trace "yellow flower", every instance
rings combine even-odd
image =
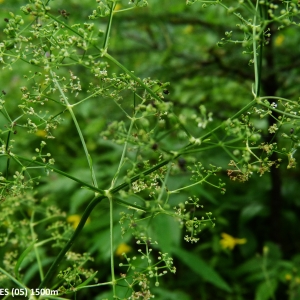
[[[286,274],[285,276],[285,280],[288,281],[290,281],[292,278],[291,274]]]
[[[122,256],[123,253],[127,253],[131,251],[131,247],[124,243],[120,243],[122,244],[119,244],[116,250],[115,254],[118,256]]]
[[[244,244],[248,241],[244,238],[243,239],[239,239],[235,238],[230,235],[226,233],[222,233],[221,235],[222,239],[220,241],[221,246],[225,249],[229,248],[227,249],[233,250],[236,245],[239,244]]]
[[[121,9],[122,7],[122,5],[121,4],[117,4],[115,7],[115,11],[117,11]]]
[[[36,135],[40,137],[46,137],[47,134],[46,133],[44,130],[38,130],[35,132],[35,136]]]
[[[281,46],[284,40],[284,35],[283,34],[279,34],[275,39],[275,40],[274,42],[275,46],[279,47],[277,46]]]
[[[75,215],[71,215],[67,217],[67,222],[71,224],[74,229],[76,229],[81,219],[81,216],[77,214],[73,214]],[[90,219],[88,218],[86,223],[89,223],[90,221]]]
[[[3,225],[6,227],[8,227],[10,223],[6,220],[2,222],[2,226]]]
[[[264,246],[263,249],[263,254],[267,256],[269,252],[269,248],[266,246]]]
[[[188,25],[183,29],[183,33],[185,34],[189,34],[193,32],[194,28],[192,25]]]

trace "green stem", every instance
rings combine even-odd
[[[246,150],[255,157],[258,161],[259,162],[263,161],[256,155],[255,154],[250,148],[248,142],[248,138],[246,141]]]
[[[300,119],[300,116],[293,114],[289,113],[276,109],[271,106],[260,101],[258,103],[263,106],[267,107],[270,110],[277,112],[279,114],[283,115],[288,116],[295,119]]]
[[[104,190],[102,190],[96,187],[84,182],[81,180],[71,175],[53,167],[51,165],[47,164],[34,160],[30,159],[20,156],[14,154],[10,156],[14,159],[17,158],[21,160],[27,161],[44,167],[44,168],[48,168],[49,170],[62,175],[68,178],[81,184],[81,185],[94,191],[101,194],[104,194]]]
[[[247,20],[242,17],[240,13],[233,12],[233,16],[234,15],[243,22],[248,25],[250,25],[250,24]],[[215,2],[220,5],[228,11],[229,11],[229,7],[228,7],[221,2],[221,0],[219,0],[215,1]],[[200,2],[204,2],[206,1],[202,1]],[[209,0],[208,3],[210,2]]]
[[[115,197],[114,196],[114,200],[116,203],[126,207],[127,208],[132,209],[136,209],[138,211],[145,212],[149,211],[148,210],[141,206],[135,204],[129,203],[119,198]]]
[[[85,210],[79,223],[74,233],[70,239],[58,255],[48,271],[45,276],[43,280],[39,286],[39,290],[40,289],[44,288],[50,279],[54,277],[54,273],[58,267],[60,263],[64,257],[66,253],[71,247],[76,239],[83,228],[90,214],[96,205],[102,201],[102,200],[107,197],[102,195],[100,196],[95,196],[91,202],[89,204]]]
[[[69,104],[68,100],[55,77],[55,75],[51,69],[50,71],[51,75],[54,83],[57,87],[66,104],[66,106],[72,118],[76,128],[82,144],[88,163],[90,171],[91,171],[92,182],[95,187],[97,188],[98,186],[94,169],[92,164],[92,160],[87,148],[86,145],[82,132],[75,115],[72,108],[74,106]]]
[[[37,247],[36,243],[34,246],[34,250],[38,266],[40,277],[41,280],[43,280],[44,276],[43,270],[40,257],[39,252],[37,248]],[[35,211],[33,211],[32,214],[30,222],[30,225],[31,237],[33,241],[35,238],[34,225],[35,227],[34,219]]]
[[[104,195],[105,191],[95,187],[87,183],[86,183],[79,179],[49,165],[35,160],[30,159],[20,156],[14,155],[10,156],[15,159],[15,158],[39,165],[49,169],[54,172],[62,175],[75,181],[79,183],[85,187],[90,189],[100,194],[100,195]],[[149,174],[169,163],[171,161],[179,156],[179,154],[178,154],[173,157],[169,159],[163,161],[159,163],[151,168],[144,171],[134,176],[127,181],[110,190],[110,194],[114,194],[128,186],[132,183],[136,181],[140,178]]]
[[[113,291],[113,295],[114,299],[116,295],[116,285],[115,278],[114,255],[114,229],[113,210],[113,201],[112,197],[109,197],[110,207],[110,251],[111,271],[112,283]]]
[[[206,182],[206,180],[210,175],[210,174],[208,175],[199,181],[196,182],[196,183],[180,188],[176,190],[170,191],[169,190],[169,194],[172,194],[177,193],[182,190],[192,187],[196,185],[201,184],[204,182]]]
[[[9,144],[11,132],[11,130],[9,130],[6,142],[5,151],[8,154],[6,166],[6,171],[5,178],[8,179],[8,174],[10,163],[10,158],[11,158],[9,154],[8,153]]]
[[[284,98],[276,96],[266,96],[262,97],[259,97],[260,100],[266,99],[267,100],[272,99],[276,100],[280,100],[288,102],[295,104],[297,104],[297,102],[293,100],[291,100]]]
[[[78,123],[75,115],[71,107],[72,106],[68,106],[68,109],[71,115],[73,120],[79,136],[85,153],[88,163],[91,174],[93,186],[95,186],[97,189],[98,187],[97,181],[96,177],[92,162],[92,160],[87,148],[82,132]]]
[[[183,152],[181,152],[182,155],[187,154],[201,152],[217,148],[218,147],[222,147],[225,145],[221,144],[217,143],[218,144],[214,144],[210,146],[205,147],[201,147],[201,146],[198,148],[187,150]]]
[[[96,92],[81,100],[73,104],[73,108],[74,107],[90,99],[91,98],[96,97],[94,96],[98,95],[98,91],[96,91]]]
[[[132,130],[134,122],[135,122],[135,118],[134,117],[130,119],[132,120],[131,121],[130,126],[128,131],[126,139],[122,153],[118,168],[116,174],[115,174],[111,184],[111,190],[114,187],[117,180],[122,166],[124,162],[125,156],[127,149],[128,141],[131,135]]]
[[[253,23],[252,28],[253,28],[252,32],[253,48],[253,55],[254,67],[255,83],[255,87],[254,91],[255,97],[258,97],[259,89],[259,81],[260,81],[259,77],[258,66],[257,55],[256,34],[256,14],[254,14]],[[256,5],[256,13],[258,12],[258,8],[259,0],[257,0]]]
[[[232,160],[236,160],[236,157],[229,151],[225,145],[220,145],[220,146],[227,154]]]
[[[113,15],[114,7],[115,9],[116,4],[117,3],[113,2],[110,8],[110,15],[108,24],[106,30],[104,42],[103,47],[103,49],[106,53],[108,46],[108,42],[110,34],[111,27]]]
[[[1,113],[9,123],[12,123],[12,121],[7,111],[6,110],[5,106],[4,105],[0,111]]]
[[[157,199],[158,204],[161,200],[165,191],[167,190],[166,184],[169,178],[170,173],[172,166],[172,165],[170,162],[168,165],[166,174],[162,183],[161,190],[161,191]],[[167,196],[166,198],[165,205],[167,204],[168,198]]]
[[[114,14],[122,12],[132,10],[136,8],[134,7],[129,7],[131,8],[122,9],[115,11],[114,10]]]
[[[7,276],[9,278],[19,286],[24,289],[27,289],[29,296],[31,293],[30,289],[29,289],[19,281],[13,276],[0,267],[0,272]]]
[[[45,239],[40,242],[36,243],[35,246],[36,247],[40,247],[46,244],[56,240],[56,238],[54,237],[50,237],[52,238]],[[41,279],[43,279],[42,277]]]

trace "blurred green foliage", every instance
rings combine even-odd
[[[231,181],[226,171],[232,157],[242,161],[243,151],[233,144],[233,149],[214,148],[195,153],[188,153],[174,162],[175,173],[168,182],[168,189],[173,190],[190,184],[191,168],[199,160],[207,169],[210,164],[223,167],[223,171],[217,172],[216,178],[226,183],[226,194],[221,196],[220,191],[208,185],[196,185],[179,194],[174,194],[171,203],[174,207],[189,197],[196,194],[204,208],[203,213],[196,212],[199,218],[207,212],[213,212],[215,227],[204,229],[197,244],[187,244],[183,238],[185,233],[174,219],[160,215],[155,216],[151,223],[146,220],[143,228],[147,228],[159,245],[152,245],[156,255],[160,251],[172,255],[177,270],[176,274],[161,277],[159,287],[152,287],[156,299],[247,300],[287,299],[295,300],[300,298],[299,247],[300,226],[298,215],[300,200],[298,189],[299,169],[287,169],[288,161],[287,156],[279,168],[273,167],[262,176],[254,172],[248,182]],[[174,111],[193,135],[198,136],[211,130],[229,118],[253,99],[251,91],[254,80],[253,65],[249,62],[252,58],[252,42],[243,44],[234,41],[247,40],[251,33],[239,29],[240,19],[216,3],[204,8],[205,0],[188,7],[184,1],[150,0],[148,6],[115,13],[109,41],[109,53],[140,78],[150,78],[172,83],[165,88],[164,98],[173,103]],[[130,112],[132,99],[130,92],[124,90],[122,107],[118,107],[109,97],[93,98],[74,109],[86,140],[86,144],[93,161],[100,190],[107,188],[116,172],[123,147],[118,142],[118,136],[113,140],[103,138],[103,133],[114,121],[123,119],[123,110]],[[281,24],[279,19],[271,20],[265,30],[268,40],[261,53],[261,96],[275,96],[297,101],[299,97],[299,51],[300,37],[297,26],[278,28]],[[48,208],[54,206],[67,213],[63,218],[76,215],[80,216],[93,195],[91,190],[80,188],[80,184],[51,171],[48,176],[37,168],[33,174],[42,178],[33,195],[2,202],[1,208],[2,222],[6,220],[6,211],[15,203],[19,207],[10,218],[14,229],[30,228],[29,221],[24,225],[25,220],[32,218],[28,202],[32,201],[40,205],[40,215],[31,222],[37,222],[44,217],[43,213],[54,214]],[[94,210],[72,249],[79,253],[88,252],[94,260],[86,260],[88,278],[96,269],[99,282],[110,281],[109,222],[109,206],[106,201]],[[55,139],[47,139],[47,149],[55,158],[55,167],[87,182],[90,175],[80,140],[73,126],[71,116],[63,112],[60,126],[55,131]],[[8,72],[0,71],[1,90],[7,95],[6,108],[13,117],[19,116],[16,105],[22,96],[20,88],[26,82],[29,70],[38,82],[40,67],[22,64]],[[78,23],[87,21],[97,3],[91,0],[81,1],[77,0],[63,1],[50,1],[51,13],[71,26]],[[152,149],[180,149],[184,143],[182,132],[173,127],[172,120],[167,120],[171,134],[165,139],[157,133],[157,141],[150,141],[144,152],[152,164],[158,161],[158,154]],[[31,134],[24,128],[17,128],[13,150],[29,158],[44,138],[42,131]],[[113,219],[116,229],[114,238],[116,249],[123,244],[129,245],[128,257],[137,256],[139,249],[129,232],[123,233],[119,223],[122,213],[133,213],[120,205],[115,209]],[[78,64],[56,70],[61,75],[69,76],[69,71],[80,75],[82,90],[79,97],[87,98],[90,82],[97,84],[97,78],[92,78],[88,69]],[[273,140],[279,144],[278,148],[289,147],[292,141],[271,137],[268,129],[272,124],[271,118],[260,119],[257,115],[253,121],[261,131],[262,141]],[[113,299],[109,287],[99,287],[77,291],[77,299]],[[21,0],[9,1],[1,1],[0,27],[4,28],[10,11],[22,15],[19,7],[27,3]],[[23,283],[36,287],[40,281],[36,264],[31,264],[33,257],[23,263],[24,274]],[[223,231],[233,237],[244,238],[248,241],[244,244],[236,244],[232,250],[222,248],[220,242]],[[40,253],[43,266],[49,266],[52,258],[58,254],[57,249],[49,246],[45,253]],[[225,5],[235,7],[247,20],[254,17],[243,5],[243,1],[236,2],[230,1]],[[66,222],[52,238],[57,241],[68,239],[62,236],[72,230]],[[18,257],[6,259],[7,248],[1,247],[0,253],[4,258],[0,268],[10,265]],[[109,77],[120,73],[119,68],[103,57],[103,64],[108,64]],[[220,141],[225,141],[228,135],[224,129],[213,133],[211,138]],[[297,121],[281,126],[280,132],[289,135],[291,128],[298,128]],[[97,31],[106,32],[107,18],[96,19]],[[117,9],[121,10],[134,4],[127,1],[118,1]],[[12,243],[24,250],[32,239]],[[0,126],[3,131],[9,126],[8,121],[1,117]],[[48,108],[53,115],[61,113],[54,104]],[[116,265],[126,262],[124,257],[115,255]],[[4,174],[6,167],[6,160],[0,159],[0,168]],[[47,239],[46,228],[41,227],[37,231]],[[274,5],[279,5],[283,10],[287,2],[274,1]],[[120,299],[129,295],[118,287]],[[135,268],[144,267],[143,262],[138,260]],[[116,274],[125,272],[123,268],[117,267]],[[0,40],[7,39],[1,30]],[[31,236],[33,232],[27,231],[23,236]],[[297,22],[299,18],[296,13],[293,20]],[[139,198],[148,198],[145,192]],[[139,204],[141,199],[131,197]],[[73,294],[65,298],[75,299]],[[2,234],[6,225],[2,223]],[[227,39],[229,31],[232,38]]]

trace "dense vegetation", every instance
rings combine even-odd
[[[300,126],[299,69],[299,5],[297,1],[235,1],[129,0],[69,0],[0,0],[0,85],[0,123],[1,135],[0,172],[1,222],[0,237],[1,252],[0,287],[8,290],[2,299],[11,299],[14,287],[39,299],[150,299],[252,300],[283,299],[295,300],[300,298],[300,227],[298,215],[300,200],[298,189],[299,170],[297,164]]]

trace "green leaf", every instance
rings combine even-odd
[[[97,270],[92,276],[87,279],[79,285],[76,287],[79,288],[84,287],[90,283],[94,278],[98,272]]]
[[[242,210],[240,217],[240,219],[242,223],[246,223],[256,216],[259,215],[260,215],[265,212],[265,206],[260,203],[256,202],[255,203],[251,203]]]
[[[162,300],[162,299],[175,300],[179,299],[182,300],[192,300],[191,296],[187,294],[183,291],[179,289],[171,290],[171,291],[160,287],[158,288],[153,288],[153,292],[155,296],[155,299]]]
[[[154,232],[154,238],[158,243],[159,248],[165,253],[172,253],[173,248],[178,248],[181,237],[181,231],[178,223],[175,219],[165,215],[161,214],[158,214],[153,220],[152,224],[152,228]]]
[[[220,276],[216,271],[207,264],[198,256],[192,253],[182,249],[178,248],[177,248],[173,250],[174,254],[193,271],[205,280],[211,283],[217,287],[228,292],[231,292],[231,288],[228,285]]]
[[[19,269],[21,264],[25,258],[30,252],[31,250],[34,246],[37,240],[33,240],[25,250],[23,251],[16,264],[14,270],[16,278],[19,279],[20,275],[19,277]]]
[[[276,290],[278,283],[278,281],[274,279],[272,279],[267,281],[266,281],[259,285],[259,286],[256,291],[255,300],[263,300],[274,299],[274,294]]]

